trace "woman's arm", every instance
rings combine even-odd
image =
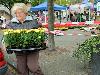
[[[5,46],[1,43],[0,44],[0,51],[5,52],[3,51],[7,51],[6,50]]]

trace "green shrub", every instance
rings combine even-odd
[[[91,59],[92,53],[96,52],[94,53],[96,53],[100,52],[100,36],[96,36],[94,37],[93,37],[89,39],[88,39],[80,45],[79,46],[77,50],[75,51],[73,56],[77,58],[82,61],[90,61]]]

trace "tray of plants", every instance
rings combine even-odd
[[[15,30],[11,29],[7,29],[3,30],[4,34],[4,38],[3,36],[4,43],[7,49],[7,52],[9,50],[16,51],[31,50],[43,50],[47,48],[46,45],[46,43],[44,43],[47,37],[46,36],[45,30],[42,28],[38,28],[40,29],[29,29],[31,30],[25,29],[19,29]]]

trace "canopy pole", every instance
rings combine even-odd
[[[91,17],[90,11],[91,13],[91,9],[89,7],[89,22]]]
[[[45,23],[47,23],[46,15],[47,15],[45,10]]]

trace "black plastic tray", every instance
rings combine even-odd
[[[33,51],[40,50],[44,50],[48,47],[38,47],[40,48],[35,48],[23,49],[8,49],[7,47],[7,51],[28,51],[26,50]]]

